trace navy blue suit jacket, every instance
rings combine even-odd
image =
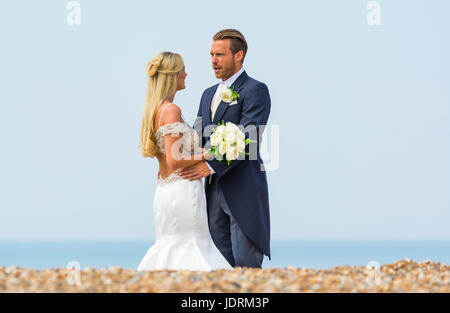
[[[236,80],[233,86],[239,97],[236,104],[230,105],[222,100],[218,107],[212,122],[211,119],[211,103],[217,88],[217,84],[205,90],[202,96],[194,128],[202,135],[202,147],[210,148],[209,141],[210,131],[205,132],[205,128],[209,125],[216,125],[223,120],[225,123],[229,121],[242,126],[254,125],[253,134],[250,139],[256,139],[258,143],[251,143],[246,148],[246,152],[257,150],[257,155],[247,155],[244,159],[231,161],[229,167],[225,161],[220,162],[215,159],[207,162],[214,170],[218,178],[218,182],[233,215],[242,231],[250,238],[262,252],[270,258],[270,224],[268,187],[266,174],[260,152],[261,135],[265,128],[260,125],[267,125],[271,104],[270,96],[266,85],[250,77],[244,71]],[[209,177],[205,178],[205,188],[208,188]],[[250,150],[250,145],[256,146],[257,149]],[[249,138],[249,133],[246,133],[246,138]]]

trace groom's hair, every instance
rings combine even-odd
[[[247,50],[248,47],[245,38],[242,33],[235,29],[225,29],[216,33],[213,38],[214,41],[228,39],[230,39],[230,49],[233,55],[237,53],[238,51],[243,50],[243,54],[242,63],[243,63]]]

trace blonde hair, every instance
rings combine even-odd
[[[182,57],[178,54],[170,52],[161,52],[150,60],[147,65],[148,85],[146,100],[143,112],[140,137],[140,144],[138,147],[142,148],[142,155],[145,157],[155,157],[158,153],[156,141],[155,119],[162,102],[172,97],[176,91],[178,73],[183,69],[184,65]]]

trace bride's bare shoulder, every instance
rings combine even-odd
[[[175,104],[173,103],[169,103],[171,104],[167,104],[163,112],[159,113],[162,114],[160,126],[167,124],[178,122],[182,122],[182,112],[180,108]]]

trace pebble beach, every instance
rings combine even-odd
[[[72,269],[64,268],[41,269],[37,270],[12,266],[0,267],[0,292],[31,292],[60,293],[141,293],[200,292],[277,293],[328,292],[403,292],[450,293],[450,266],[433,261],[417,262],[409,259],[405,259],[389,264],[383,264],[376,268],[369,268],[365,266],[338,266],[327,269],[314,269],[289,267],[283,268],[269,268],[257,269],[242,267],[238,267],[232,270],[220,270],[209,272],[164,270],[139,272],[135,270],[120,267]]]

